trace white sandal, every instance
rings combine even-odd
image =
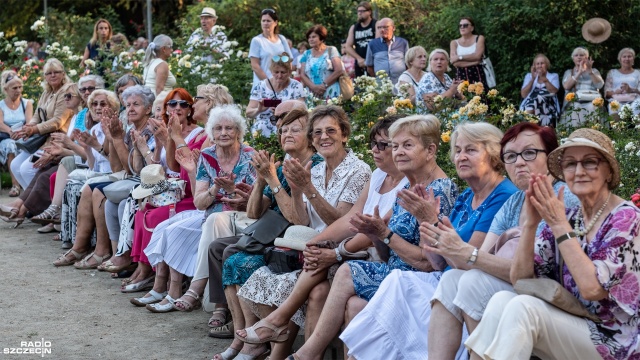
[[[136,306],[141,307],[145,307],[146,305],[156,303],[162,301],[162,300],[167,294],[167,292],[159,293],[152,289],[153,290],[150,290],[148,294],[152,296],[134,298],[130,299],[130,302]]]
[[[171,296],[167,294],[164,298],[168,301],[166,304],[158,304],[160,303],[148,304],[146,305],[146,309],[152,312],[157,313],[164,313],[174,311],[173,305],[176,301]]]

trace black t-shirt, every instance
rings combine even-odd
[[[375,38],[376,31],[375,29],[376,23],[376,19],[372,19],[367,27],[363,27],[359,22],[355,24],[354,29],[354,40],[355,50],[357,54],[363,58],[367,57],[366,56],[368,43]]]

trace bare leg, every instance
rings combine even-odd
[[[310,292],[309,297],[305,319],[305,340],[310,338],[316,326],[328,296],[331,287],[328,280],[325,280],[314,287]]]
[[[97,235],[95,254],[99,256],[104,256],[110,253],[111,249],[111,245],[106,224],[104,206],[106,198],[102,192],[97,189],[93,191],[93,198],[92,202],[93,206],[93,211]]]
[[[15,154],[11,153],[7,155],[7,164],[6,164],[8,169],[11,169],[11,166],[10,168],[12,162],[15,157]],[[12,182],[12,186],[15,186],[20,187],[20,185],[16,178],[15,177],[12,171],[8,171],[10,172],[10,174]]]
[[[159,293],[163,293],[163,292],[167,291],[167,286],[169,275],[169,267],[163,261],[156,266],[156,274],[154,282],[153,290]],[[149,297],[151,296],[148,292],[144,297]]]
[[[467,313],[462,312],[464,321],[467,328],[468,333],[471,334],[479,324],[479,321],[477,321],[466,314]]]
[[[353,296],[347,301],[347,306],[345,310],[344,328],[346,328],[356,315],[363,310],[368,303],[367,301],[357,296]],[[343,344],[343,348],[344,358],[347,359],[348,357],[348,348]]]
[[[199,296],[202,296],[208,280],[208,278],[205,278],[197,280],[191,282],[189,289],[190,290],[194,292]],[[182,301],[189,303],[190,305],[194,305],[195,301],[194,297],[188,296],[183,296],[179,299]],[[217,306],[220,304],[216,304],[214,308],[225,307],[226,309],[227,305],[225,303],[224,306]]]
[[[428,344],[437,344],[437,346],[428,346],[428,358],[431,360],[438,360],[440,359],[447,360],[455,358],[456,353],[460,346],[462,334],[462,323],[437,300],[433,302],[429,324],[428,339]]]
[[[326,280],[327,274],[327,270],[313,276],[308,272],[302,271],[291,293],[280,307],[264,318],[268,322],[278,327],[281,327],[287,324],[298,309],[305,303],[308,298],[310,293],[315,286]],[[272,330],[265,328],[259,328],[256,332],[260,338],[266,338],[271,334]],[[235,332],[242,337],[246,337],[246,332],[243,328]]]
[[[152,267],[148,264],[140,262],[139,262],[136,270],[137,274],[135,274],[135,277],[132,275],[131,279],[133,279],[130,283],[130,284],[134,284],[144,280],[150,277],[153,271]]]
[[[259,320],[257,316],[253,313],[249,305],[244,301],[238,298],[237,291],[240,287],[236,287],[236,294],[230,294],[225,290],[225,295],[226,293],[228,303],[231,304],[231,301],[233,300],[234,304],[238,304],[241,312],[243,313],[238,316],[244,316],[244,327],[252,326],[254,324]],[[242,346],[241,354],[244,354],[254,356],[258,356],[264,353],[267,348],[267,344],[253,345],[254,344],[243,343]],[[231,300],[228,296],[234,297],[236,298]],[[233,313],[233,318],[235,319],[235,312]],[[238,340],[234,340],[234,342]],[[234,321],[235,326],[235,320]]]
[[[57,171],[54,189],[54,193],[51,204],[53,205],[62,206],[62,204],[64,189],[66,185],[68,177],[68,173],[65,167],[61,165],[59,166]]]
[[[299,359],[309,359],[320,360],[326,347],[338,333],[344,321],[344,316],[346,305],[350,297],[355,295],[355,289],[348,264],[343,264],[338,270],[335,277],[328,297],[324,307],[328,311],[323,311],[310,338],[297,353]]]
[[[228,305],[232,315],[234,327],[245,328],[245,319],[237,296],[237,292],[239,288],[235,284],[230,286],[226,286],[224,290]],[[232,343],[229,346],[229,348],[239,351],[243,348],[244,343],[238,339],[234,339]],[[221,357],[217,358],[214,355],[214,360],[221,359]]]
[[[78,252],[84,252],[90,249],[90,241],[93,230],[95,226],[95,220],[93,214],[93,208],[92,203],[93,195],[91,189],[87,186],[83,188],[77,210],[77,229],[75,242],[72,249]],[[73,255],[70,255],[70,260]]]
[[[292,349],[297,337],[300,327],[291,320],[288,325],[288,332],[290,335],[286,341],[281,343],[271,343],[272,347],[270,358],[275,360],[280,359],[285,359],[288,355],[292,353]]]
[[[184,276],[180,273],[172,268],[170,268],[167,264],[163,262],[164,267],[168,268],[169,278],[170,280],[168,290],[168,294],[171,298],[175,299],[179,298],[182,294],[182,281]],[[160,305],[164,305],[168,303],[168,299],[163,299],[160,303]]]

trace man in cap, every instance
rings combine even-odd
[[[227,41],[227,37],[220,27],[215,25],[218,18],[214,9],[209,7],[204,7],[200,16],[200,20],[201,28],[196,30],[190,37],[187,43],[190,51],[193,45],[194,46],[206,44],[215,52],[224,52],[220,47]]]

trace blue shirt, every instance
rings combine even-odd
[[[365,61],[365,65],[374,67],[374,73],[382,70],[386,71],[393,84],[396,84],[401,74],[406,70],[405,59],[405,55],[409,47],[407,40],[393,36],[390,46],[381,38],[377,38],[370,41],[368,45]]]

